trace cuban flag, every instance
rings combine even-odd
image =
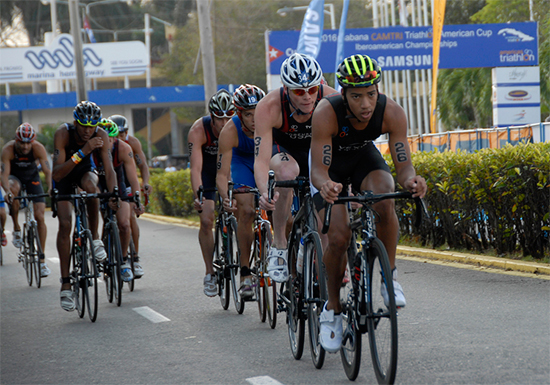
[[[317,58],[321,48],[322,39],[324,24],[324,0],[312,0],[310,3],[305,15],[300,34],[296,52],[308,55]]]

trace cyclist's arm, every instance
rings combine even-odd
[[[1,155],[1,173],[0,177],[1,183],[7,195],[10,193],[9,184],[9,176],[11,172],[11,161],[13,158],[13,143],[10,141],[3,147]]]
[[[132,151],[132,147],[119,139],[119,158],[124,166],[124,172],[130,184],[132,194],[135,194],[136,191],[140,191],[140,187],[139,182],[137,175],[137,171],[136,166],[134,160],[134,155]]]
[[[113,192],[115,187],[117,186],[117,181],[116,174],[113,167],[111,150],[110,149],[110,144],[108,134],[102,129],[98,127],[97,134],[102,140],[104,144],[95,151],[98,151],[104,167],[107,186],[109,192]]]
[[[46,148],[40,143],[34,140],[33,145],[33,150],[41,165],[42,171],[43,171],[48,188],[49,193],[52,189],[52,174],[47,156]]]
[[[218,142],[218,160],[216,165],[217,169],[216,178],[216,184],[220,197],[224,200],[228,198],[228,183],[231,178],[231,170],[232,152],[233,148],[238,146],[238,138],[235,125],[232,120],[229,120],[221,131]]]
[[[404,111],[402,107],[392,100],[388,99],[384,117],[382,133],[389,133],[389,145],[392,158],[396,169],[397,181],[402,187],[420,197],[424,196],[427,188],[424,178],[417,176],[411,160],[411,156],[409,144],[407,138],[407,119]]]
[[[273,137],[272,128],[282,126],[282,116],[280,99],[279,95],[280,91],[277,89],[272,91],[258,103],[255,113],[255,139],[254,137],[255,149],[254,174],[256,185],[259,190],[261,195],[267,194],[268,173],[270,168],[270,161],[272,157]]]
[[[328,101],[324,99],[317,105],[312,117],[311,165],[310,175],[312,184],[318,189],[322,197],[330,203],[333,203],[342,189],[342,185],[331,180],[329,176],[329,168],[332,162],[332,155],[333,151],[332,138],[337,134],[338,124],[336,114]]]
[[[54,135],[54,145],[53,164],[52,177],[54,181],[59,182],[65,177],[73,170],[76,165],[71,159],[65,160],[66,158],[65,146],[68,144],[69,138],[69,134],[67,128],[63,123],[56,131]]]
[[[140,170],[143,186],[146,193],[150,193],[150,188],[149,181],[150,177],[149,168],[147,163],[147,159],[143,151],[140,141],[135,137],[129,136],[128,140],[132,150],[136,165]]]
[[[202,147],[206,142],[206,138],[202,121],[202,117],[201,119],[196,120],[189,132],[188,137],[188,145],[190,165],[191,183],[195,199],[197,199],[197,190],[202,184],[202,170],[203,164]]]

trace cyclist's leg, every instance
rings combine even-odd
[[[205,265],[206,275],[209,274],[214,275],[214,269],[212,264],[213,260],[214,242],[213,231],[213,226],[215,218],[215,204],[214,200],[208,199],[204,199],[203,204],[202,213],[199,214],[200,222],[199,241]]]
[[[132,240],[133,240],[136,253],[137,256],[139,256],[139,246],[140,230],[135,212],[132,210],[130,210],[130,218],[131,236]]]
[[[88,219],[88,224],[94,240],[100,239],[98,231],[99,219],[99,199],[90,199],[87,201]],[[99,180],[97,175],[91,171],[87,171],[82,177],[80,183],[81,188],[88,193],[94,193],[98,192],[98,184]]]
[[[130,264],[128,260],[128,252],[130,241],[131,234],[130,221],[130,204],[124,201],[120,201],[120,206],[118,209],[116,214],[120,237],[121,248],[123,256],[121,270],[122,279],[127,282],[131,281],[133,279],[133,275]]]
[[[68,201],[59,201],[57,204],[57,214],[59,226],[57,236],[57,246],[60,262],[61,278],[69,278],[70,272],[71,233],[72,231],[72,204]],[[69,283],[63,283],[60,290],[71,290],[71,284]]]
[[[20,232],[21,230],[18,217],[19,213],[20,205],[20,200],[13,200],[10,210],[10,216],[12,217],[13,223],[14,232]],[[19,196],[21,189],[21,183],[17,177],[10,175],[9,178],[9,191],[14,196]]]
[[[47,230],[46,225],[44,220],[45,210],[45,197],[40,197],[38,198],[32,198],[34,206],[34,217],[37,223],[38,236],[39,236],[42,253],[45,249]],[[20,181],[25,184],[26,190],[28,195],[39,195],[44,193],[39,175],[40,174],[36,173],[33,178]]]
[[[253,296],[252,282],[249,262],[252,243],[254,238],[253,225],[255,213],[254,202],[254,196],[251,194],[238,194],[234,196],[237,201],[237,206],[236,217],[238,222],[237,233],[237,237],[241,255],[240,254],[241,272],[241,296]]]

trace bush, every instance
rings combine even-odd
[[[153,188],[153,193],[147,210],[152,213],[173,216],[180,216],[184,217],[195,213],[193,205],[194,198],[191,186],[189,169],[173,172],[155,172],[151,174],[150,183]]]

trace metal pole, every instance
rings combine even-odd
[[[210,17],[209,0],[197,0],[197,7],[199,23],[202,62],[205,96],[205,111],[207,107],[210,97],[217,92],[217,81],[215,61],[213,42],[211,21]]]
[[[330,3],[329,4],[325,4],[324,6],[329,8],[329,10],[328,12],[330,15],[331,28],[332,30],[336,29],[335,19],[334,8],[334,4]]]
[[[80,31],[80,21],[78,12],[79,10],[79,0],[69,0],[69,8],[71,32],[74,43],[74,57],[76,73],[76,89],[77,103],[84,100],[87,100],[87,92],[85,83],[85,79],[83,55],[82,43]]]
[[[147,128],[147,142],[148,146],[147,153],[148,159],[151,160],[152,158],[152,132],[151,128],[152,116],[151,108],[147,108],[146,110]]]
[[[149,88],[151,87],[151,61],[150,57],[151,47],[150,34],[151,36],[150,23],[150,15],[146,12],[144,21],[145,27],[145,42],[147,53],[149,57],[148,62],[147,60],[146,77],[146,87]]]

